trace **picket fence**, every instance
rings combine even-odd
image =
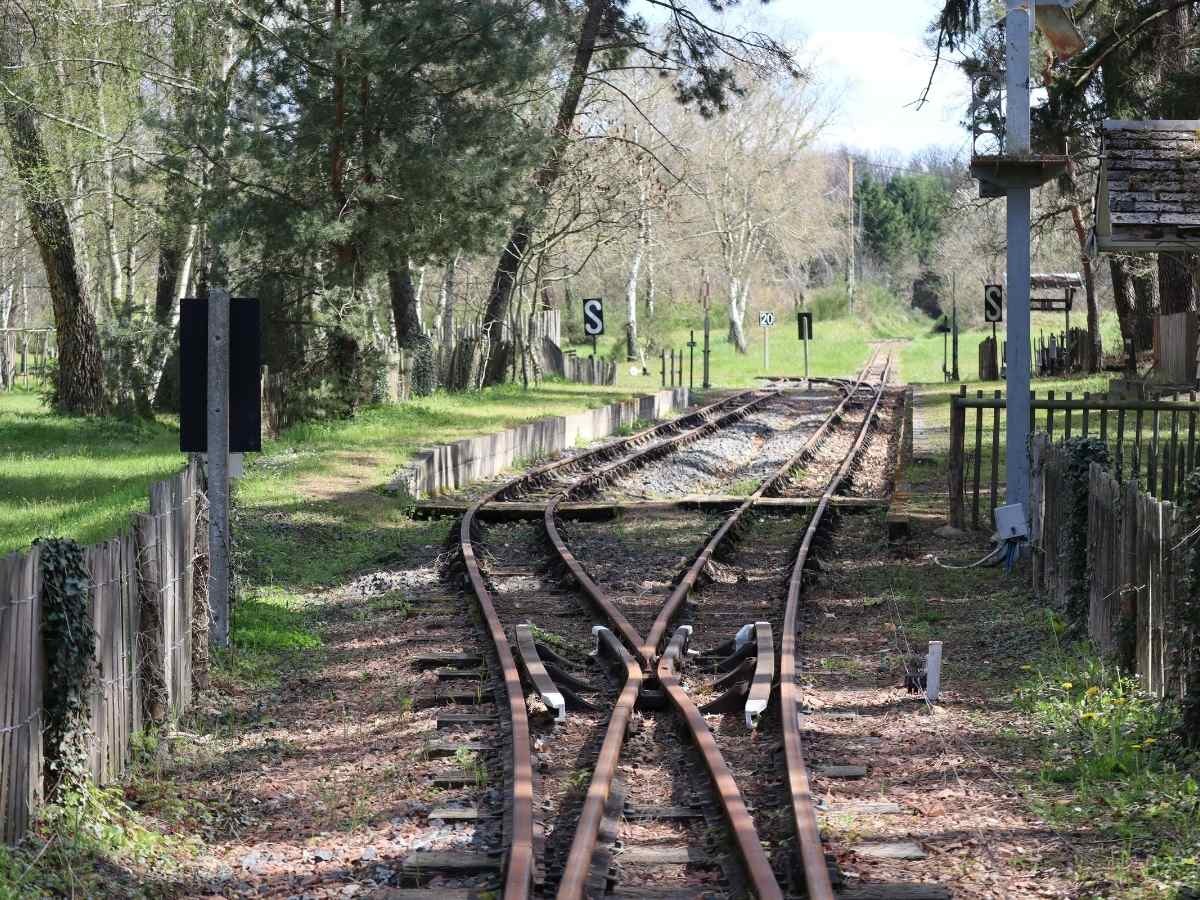
[[[206,659],[206,647],[193,646],[193,617],[206,612],[206,584],[193,578],[198,563],[203,571],[207,554],[207,530],[203,523],[204,506],[199,467],[194,461],[183,471],[150,487],[150,513],[137,515],[132,529],[116,538],[86,548],[84,557],[89,579],[89,608],[96,635],[96,670],[90,705],[89,770],[99,784],[118,778],[130,760],[130,738],[143,727],[148,717],[159,719],[182,712],[191,701],[194,653]],[[0,558],[0,840],[13,844],[23,836],[43,796],[42,700],[44,661],[41,634],[40,548],[36,547]]]
[[[1086,525],[1087,633],[1096,646],[1136,671],[1146,690],[1158,696],[1184,696],[1188,688],[1181,641],[1185,633],[1174,620],[1177,602],[1187,591],[1186,560],[1190,545],[1181,532],[1181,521],[1176,505],[1139,490],[1136,480],[1120,482],[1104,467],[1093,462],[1089,470]],[[1068,545],[1071,534],[1069,492],[1064,483],[1068,461],[1066,452],[1042,434],[1033,436],[1033,505],[1034,585],[1062,609],[1077,576],[1067,563]]]

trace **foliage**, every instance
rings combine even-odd
[[[1045,759],[1040,775],[1043,790],[1051,796],[1044,813],[1053,824],[1071,827],[1088,827],[1134,856],[1128,882],[1147,889],[1145,896],[1164,896],[1168,889],[1195,883],[1200,876],[1200,817],[1196,816],[1200,793],[1196,772],[1197,759],[1184,751],[1177,737],[1178,711],[1140,690],[1137,680],[1079,647],[1070,651],[1057,650],[1038,666],[1023,666],[1030,676],[1016,690],[1017,705],[1032,715],[1041,732]]]
[[[930,264],[939,239],[943,233],[951,197],[944,182],[939,176],[923,174],[917,175],[897,174],[882,183],[867,173],[857,187],[862,209],[863,243],[881,262],[894,267],[909,253],[914,254],[921,265],[926,266]]]
[[[263,264],[310,290],[327,291],[334,285],[351,285],[357,293],[371,276],[405,263],[487,245],[514,201],[543,133],[535,110],[520,114],[527,85],[539,79],[549,61],[542,45],[558,18],[538,16],[526,3],[463,4],[446,0],[350,7],[326,28],[311,27],[315,4],[297,0],[280,4],[261,0],[249,7],[273,22],[270,30],[259,27],[252,16],[238,17],[237,25],[256,62],[243,71],[237,86],[241,106],[255,114],[234,125],[229,154],[232,173],[218,229],[249,264]]]
[[[188,851],[187,841],[165,836],[148,827],[142,817],[122,800],[120,787],[100,788],[87,780],[61,792],[40,810],[32,836],[15,849],[0,847],[0,900],[25,900],[29,898],[118,896],[135,897],[162,896],[161,888],[121,871],[132,866],[164,873],[175,867],[177,858]]]
[[[46,779],[52,792],[79,787],[88,777],[88,737],[90,733],[90,691],[96,678],[96,639],[88,604],[89,576],[84,566],[82,546],[69,539],[39,539],[42,586],[42,614],[41,633],[46,666],[43,694],[43,728],[46,762]]]
[[[1176,670],[1184,674],[1187,691],[1182,699],[1183,715],[1181,734],[1194,748],[1200,748],[1200,543],[1195,539],[1200,528],[1200,470],[1194,470],[1186,477],[1180,505],[1180,529],[1187,538],[1187,590],[1178,593],[1176,609],[1172,611],[1175,627],[1181,630],[1177,642],[1177,658],[1171,662]]]
[[[386,361],[382,352],[374,346],[363,346],[355,336],[341,327],[334,327],[325,331],[321,338],[313,341],[302,362],[286,373],[287,382],[283,392],[282,425],[286,427],[297,422],[333,418],[348,418],[386,392]]]
[[[1067,569],[1072,575],[1067,596],[1066,616],[1072,637],[1086,636],[1089,611],[1088,595],[1090,580],[1087,557],[1088,511],[1088,490],[1090,466],[1093,462],[1106,466],[1111,462],[1107,444],[1096,438],[1075,437],[1064,441],[1063,448],[1066,458],[1062,483],[1067,498],[1068,514],[1063,532],[1060,536],[1065,554]]]

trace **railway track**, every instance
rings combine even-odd
[[[879,410],[891,361],[876,352],[855,380],[829,382],[828,413],[787,460],[732,512],[679,511],[619,521],[603,541],[575,523],[567,535],[557,513],[561,504],[596,496],[628,473],[737,422],[783,395],[784,386],[745,392],[597,450],[542,466],[488,492],[468,508],[456,535],[466,581],[477,602],[494,650],[493,671],[505,744],[503,897],[522,898],[533,895],[655,897],[735,896],[784,897],[795,847],[810,897],[833,897],[806,779],[795,686],[796,631],[806,565],[825,513],[844,482]],[[779,822],[765,843],[740,785],[745,783],[759,810],[781,799],[756,783],[762,769],[747,749],[761,720],[783,730],[786,766],[766,781],[790,796],[792,838],[778,840]],[[746,599],[723,575],[733,558],[752,551],[780,576],[773,598]],[[489,503],[519,499],[545,501],[543,520],[490,526],[483,542],[478,513]],[[808,497],[808,512],[782,519],[754,512],[764,497]],[[746,729],[711,729],[704,714],[722,711],[746,716]],[[689,646],[693,638],[732,639],[699,654]],[[768,711],[779,648],[779,712]],[[813,506],[810,483],[817,469],[823,488]],[[523,674],[540,698],[527,705]],[[697,552],[695,534],[708,535]]]

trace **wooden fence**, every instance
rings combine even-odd
[[[1043,430],[1051,441],[1083,436],[1099,439],[1109,447],[1117,480],[1133,479],[1145,490],[1165,501],[1177,498],[1185,476],[1200,464],[1197,425],[1200,406],[1193,391],[1186,399],[1127,400],[1086,393],[1076,398],[1070,391],[1059,397],[1051,390],[1041,397],[1032,391],[1030,431]],[[1006,425],[1006,400],[1000,390],[986,396],[980,389],[973,398],[968,396],[965,385],[951,401],[949,473],[950,521],[954,527],[991,527],[990,511],[1003,502],[1004,429]]]
[[[1183,696],[1187,691],[1182,642],[1187,632],[1175,620],[1178,599],[1186,592],[1186,562],[1190,544],[1182,535],[1177,507],[1139,490],[1136,480],[1118,481],[1109,470],[1093,462],[1088,477],[1086,540],[1087,634],[1103,652],[1113,655],[1138,674],[1146,689],[1158,696]],[[1070,568],[1067,537],[1071,532],[1069,491],[1064,483],[1066,453],[1039,434],[1033,440],[1032,539],[1035,550],[1033,574],[1035,589],[1046,592],[1054,604],[1063,609],[1069,592],[1082,574]]]
[[[130,760],[130,737],[144,726],[147,715],[155,719],[182,712],[191,700],[193,657],[194,567],[197,545],[197,511],[201,495],[198,463],[191,463],[183,472],[150,487],[150,513],[136,516],[134,528],[114,539],[86,548],[84,558],[89,577],[89,608],[96,635],[96,675],[90,702],[89,764],[93,777],[101,784],[118,778]],[[43,794],[41,709],[42,699],[41,583],[38,547],[0,559],[0,837],[10,843],[20,840]]]

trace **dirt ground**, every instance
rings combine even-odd
[[[388,564],[376,565],[308,598],[313,627],[323,636],[322,648],[283,655],[273,676],[249,680],[227,674],[126,789],[126,799],[166,832],[190,836],[169,873],[131,868],[112,881],[112,896],[146,893],[182,897],[384,897],[406,855],[414,850],[477,849],[489,842],[495,824],[431,820],[430,811],[447,803],[496,803],[497,783],[486,778],[462,788],[434,788],[429,777],[455,762],[429,758],[435,712],[414,702],[433,677],[410,664],[415,654],[470,649],[479,635],[461,596],[438,575],[449,522],[412,523],[398,547],[394,528],[377,535]],[[821,817],[850,887],[867,881],[940,882],[962,898],[1075,897],[1070,864],[1079,835],[1057,836],[1033,812],[1022,787],[1039,762],[1028,724],[1010,705],[1010,688],[1039,638],[1040,613],[1019,575],[1005,576],[996,569],[951,570],[938,567],[927,555],[948,553],[956,562],[979,558],[982,548],[935,537],[934,522],[919,521],[913,538],[897,550],[886,543],[882,513],[846,514],[822,555],[823,570],[811,593],[803,644],[809,761],[817,770],[815,788],[827,809]],[[923,653],[930,638],[945,642],[943,693],[934,709],[903,691],[906,656]],[[866,856],[867,844],[914,841],[922,859],[896,860]],[[837,778],[820,774],[822,765],[864,765],[865,777]],[[864,811],[864,802],[896,804],[895,812]],[[485,728],[472,736],[485,741],[493,736]]]

